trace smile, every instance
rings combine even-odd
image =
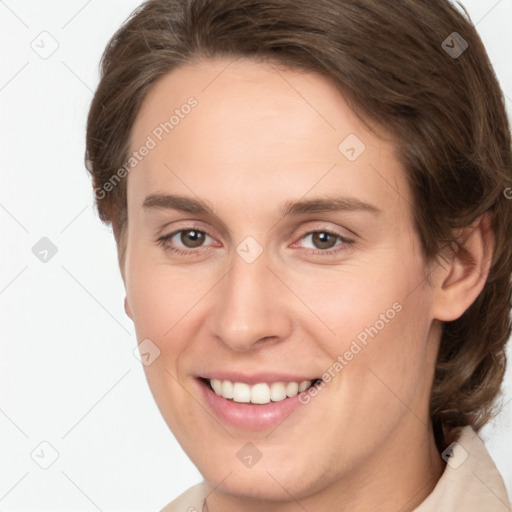
[[[208,381],[212,389],[217,395],[240,403],[267,404],[271,402],[278,402],[295,396],[299,393],[305,391],[318,382],[319,378],[314,381],[306,380],[299,382],[274,382],[270,384],[263,382],[252,385],[242,382],[233,382],[229,380],[209,379]]]
[[[213,378],[201,377],[196,379],[203,397],[205,404],[222,424],[230,425],[245,430],[259,430],[274,429],[296,411],[293,416],[297,421],[301,421],[305,414],[309,414],[310,407],[305,407],[299,399],[302,393],[324,381],[314,378],[306,379],[283,375],[261,374],[257,376],[248,377],[239,372],[227,378],[229,374],[217,375]]]

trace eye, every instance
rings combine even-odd
[[[193,226],[191,226],[160,237],[155,241],[167,251],[182,255],[197,255],[203,252],[215,240],[204,231]],[[299,237],[302,242],[309,240],[309,243],[313,245],[311,248],[305,247],[311,254],[320,255],[327,255],[340,252],[347,249],[353,244],[353,240],[348,239],[341,234],[327,229],[310,231]],[[336,243],[338,239],[340,243]]]
[[[317,249],[312,253],[317,254],[332,254],[348,248],[353,242],[339,233],[329,230],[323,229],[321,230],[311,231],[305,234],[301,238],[302,241],[309,240],[313,245],[312,249]],[[334,247],[339,247],[338,249],[330,250]],[[340,239],[340,244],[335,242]]]
[[[187,227],[189,228],[182,229],[170,234],[158,238],[157,242],[166,250],[178,253],[179,254],[189,254],[197,251],[196,250],[202,248],[207,240],[214,241],[206,232],[194,227]]]

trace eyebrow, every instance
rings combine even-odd
[[[212,215],[214,214],[213,209],[204,202],[200,200],[184,196],[164,194],[150,194],[145,199],[142,205],[143,209],[171,209],[193,214]]]
[[[283,217],[290,216],[295,216],[312,213],[347,211],[363,211],[375,214],[379,214],[383,212],[377,207],[371,204],[352,197],[331,197],[329,196],[296,201],[286,201],[279,211]],[[202,200],[184,196],[168,194],[150,194],[145,199],[142,205],[143,209],[171,209],[187,213],[204,215],[216,216],[212,208]]]

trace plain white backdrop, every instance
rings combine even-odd
[[[1,139],[0,223],[3,241],[0,264],[0,327],[2,335],[0,415],[1,446],[0,479],[0,511],[115,511],[156,511],[201,478],[164,423],[148,387],[140,361],[133,355],[137,345],[133,327],[123,310],[124,289],[118,269],[114,239],[109,229],[102,225],[93,208],[93,191],[83,163],[86,115],[99,78],[98,63],[106,43],[140,0],[0,0],[0,35],[3,53],[0,67]],[[468,0],[464,2],[485,44],[512,113],[512,0]],[[512,372],[508,370],[502,410],[496,420],[480,433],[504,478],[512,497]]]

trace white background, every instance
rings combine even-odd
[[[86,116],[98,79],[98,63],[106,42],[140,1],[136,0],[0,1],[0,35],[3,52],[0,69],[1,135],[0,221],[3,242],[0,264],[0,301],[2,341],[0,415],[1,446],[0,469],[0,511],[43,510],[122,510],[155,511],[202,478],[167,429],[150,393],[141,365],[132,353],[137,343],[132,325],[123,310],[124,287],[118,271],[114,239],[108,228],[102,225],[92,207],[92,188],[83,164]],[[486,46],[512,112],[512,0],[473,0],[464,2]],[[503,408],[497,420],[481,433],[512,494],[512,389],[509,370]],[[32,252],[32,248],[42,237],[48,237],[59,251],[44,264]],[[56,51],[44,60],[31,48],[42,40],[47,51],[58,44]],[[42,443],[49,442],[59,457],[47,470],[35,463],[51,463],[52,449]]]

